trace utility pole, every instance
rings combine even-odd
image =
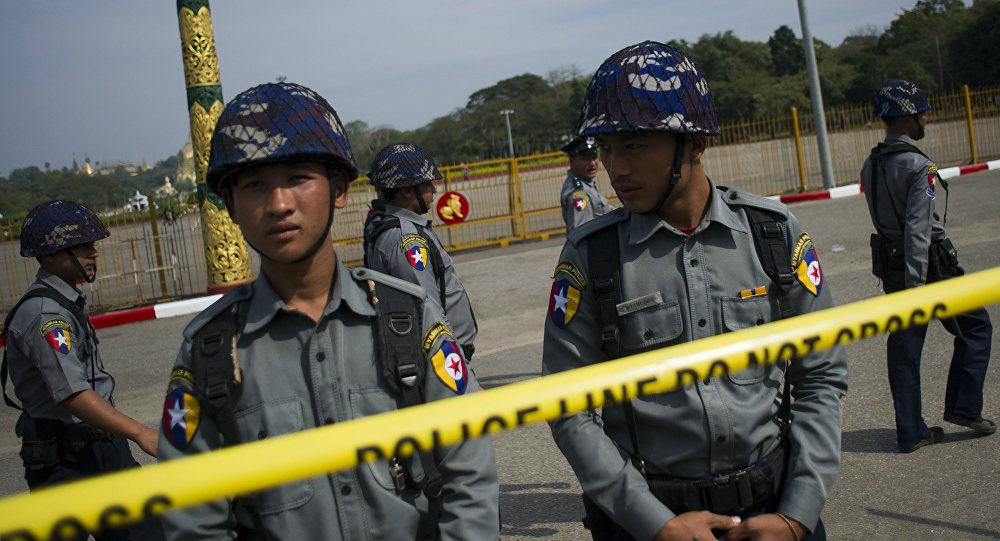
[[[505,117],[506,128],[508,137],[508,143],[509,157],[512,158],[514,157],[514,149],[513,144],[510,124],[509,119],[509,115],[514,113],[514,110],[510,109],[505,109],[499,112]]]
[[[815,54],[815,48],[809,25],[806,6],[806,0],[798,0],[798,4],[802,33],[802,38],[806,61],[814,120],[814,127],[816,135],[824,188],[829,189],[834,186],[831,158],[827,136],[825,117]]]
[[[939,82],[938,92],[943,92],[945,89],[944,85],[943,68],[941,57],[940,47],[939,42],[939,38],[936,34],[934,38],[935,44],[936,53],[938,72],[938,84]]]

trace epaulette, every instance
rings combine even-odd
[[[246,300],[252,297],[252,286],[249,284],[243,284],[232,289],[227,292],[219,299],[208,307],[201,311],[184,329],[183,335],[186,340],[191,340],[196,332],[218,315],[224,311],[230,306],[238,302]]]
[[[760,209],[766,211],[778,213],[787,218],[789,214],[787,206],[779,201],[777,201],[748,192],[731,188],[721,186],[716,188],[720,191],[723,199],[729,206],[737,205],[748,206]]]
[[[363,267],[355,267],[349,270],[351,275],[355,281],[362,282],[370,280],[387,286],[409,294],[419,299],[424,299],[426,296],[426,291],[419,285],[376,271]]]
[[[584,239],[594,233],[602,229],[616,225],[627,220],[630,215],[629,211],[622,206],[606,214],[596,217],[573,229],[567,236],[567,240],[574,245],[578,245]]]

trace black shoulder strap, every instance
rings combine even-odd
[[[615,224],[599,230],[586,238],[587,246],[588,269],[592,290],[598,306],[598,321],[601,331],[602,348],[610,359],[616,359],[622,355],[619,338],[619,318],[616,306],[620,301],[622,295],[620,285],[620,262],[618,228]]]
[[[758,257],[766,274],[770,278],[775,289],[779,312],[782,319],[796,315],[796,308],[790,300],[789,294],[794,283],[794,276],[788,258],[791,251],[786,230],[787,226],[787,218],[779,213],[766,211],[755,207],[744,205],[744,209],[751,227],[751,231]]]
[[[96,340],[96,335],[88,317],[84,314],[82,306],[72,302],[53,288],[47,286],[27,291],[10,311],[3,322],[3,327],[0,331],[0,338],[6,338],[9,325],[18,309],[27,300],[33,298],[47,298],[56,302],[66,310],[71,312],[84,328],[82,330],[85,340],[92,337]],[[4,404],[17,410],[24,411],[22,407],[16,404],[6,392],[6,386],[9,376],[7,358],[7,352],[10,346],[8,343],[4,350],[3,358],[0,362],[0,385],[3,394]]]
[[[417,229],[421,236],[424,240],[429,252],[433,270],[439,291],[439,300],[443,310],[447,311],[446,298],[446,282],[445,269],[442,256],[435,243],[424,233],[423,229],[418,226]]]
[[[376,334],[378,342],[378,354],[384,380],[397,395],[400,408],[406,408],[426,403],[423,388],[427,368],[423,353],[420,334],[422,327],[423,302],[408,293],[370,279],[368,283],[372,304],[376,312]],[[412,472],[408,472],[410,484],[423,491],[430,501],[429,514],[440,514],[443,479],[432,452],[422,450],[417,452],[425,477],[419,481],[413,478]]]
[[[622,296],[620,285],[620,260],[618,228],[615,224],[599,230],[586,238],[587,246],[588,269],[591,285],[598,307],[598,323],[601,329],[602,347],[609,359],[616,359],[623,355],[619,338],[619,318],[617,306]],[[645,461],[640,450],[636,414],[631,401],[626,401],[622,405],[633,450],[633,466],[645,477]]]
[[[195,332],[192,339],[192,367],[196,389],[202,397],[205,404],[215,412],[223,438],[223,446],[230,446],[238,443],[238,433],[236,426],[233,404],[242,389],[242,375],[236,352],[236,343],[246,319],[246,313],[249,307],[249,301],[241,300],[234,303]]]
[[[873,148],[870,157],[872,181],[872,204],[875,216],[874,225],[880,235],[885,236],[880,227],[878,213],[878,197],[879,187],[883,186],[893,211],[893,215],[901,234],[905,231],[902,216],[892,196],[887,183],[879,182],[879,178],[885,179],[885,170],[881,160],[882,156],[911,151],[924,155],[917,148],[904,142],[897,142],[890,145],[881,142]]]

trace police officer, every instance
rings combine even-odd
[[[586,93],[578,127],[579,135],[597,137],[601,159],[624,206],[570,232],[556,269],[544,334],[543,373],[554,373],[641,352],[760,325],[785,317],[830,308],[833,303],[811,240],[784,205],[750,194],[713,185],[701,163],[709,137],[719,132],[711,94],[695,62],[682,51],[651,40],[616,52],[598,69]],[[553,438],[581,482],[589,527],[595,540],[709,540],[725,532],[725,539],[826,539],[820,514],[839,469],[842,402],[848,384],[844,351],[834,348],[783,364],[760,365],[741,372],[718,375],[674,391],[563,418],[550,424]]]
[[[0,371],[6,404],[21,411],[15,431],[22,440],[21,456],[28,486],[33,490],[94,475],[138,466],[131,452],[126,438],[135,442],[146,453],[156,457],[157,433],[117,410],[113,400],[114,380],[106,370],[97,347],[98,341],[87,311],[86,298],[76,286],[84,281],[92,282],[96,279],[98,252],[95,243],[109,236],[107,229],[90,209],[76,202],[53,200],[35,206],[25,219],[21,234],[21,256],[37,258],[40,267],[35,280],[4,321],[4,333],[8,341]],[[162,526],[157,518],[124,529],[95,532],[97,539],[163,539]],[[10,377],[19,405],[7,396],[8,360]],[[77,532],[82,540],[88,537],[85,532]]]
[[[955,250],[935,209],[938,185],[948,189],[933,162],[914,144],[923,137],[931,107],[925,95],[915,84],[893,79],[881,87],[874,103],[874,111],[886,124],[886,139],[873,149],[861,172],[862,184],[876,233],[872,236],[873,272],[881,278],[884,291],[889,293],[964,274]],[[990,358],[992,328],[988,313],[982,308],[943,321],[946,329],[956,337],[946,388],[944,420],[970,429],[981,434],[993,434],[996,429],[996,423],[982,417],[984,384]],[[943,428],[935,426],[928,428],[922,415],[919,367],[927,326],[916,326],[890,335],[887,342],[888,374],[895,410],[898,448],[901,453],[909,453],[923,446],[943,441]]]
[[[443,178],[431,157],[418,147],[411,144],[392,144],[382,149],[375,157],[369,175],[369,181],[378,191],[379,199],[372,201],[372,211],[366,221],[364,233],[365,264],[368,268],[415,283],[425,289],[429,297],[440,303],[468,361],[472,359],[477,326],[470,300],[455,270],[450,256],[432,229],[432,221],[425,217],[433,201],[435,190],[434,182]]]
[[[597,186],[596,181],[598,170],[598,158],[597,145],[593,137],[585,137],[579,136],[560,148],[569,156],[569,168],[566,179],[563,184],[560,198],[563,218],[568,232],[597,216],[610,212],[613,208]]]
[[[220,197],[249,244],[261,255],[261,272],[252,285],[237,287],[191,321],[173,371],[164,408],[160,448],[161,459],[172,459],[390,411],[425,401],[445,399],[480,389],[438,307],[414,284],[362,268],[348,270],[339,260],[329,241],[334,209],[345,206],[349,182],[358,176],[350,147],[336,112],[322,97],[304,86],[275,82],[251,88],[230,101],[220,116],[212,141],[207,184]],[[293,482],[252,495],[179,510],[165,516],[169,539],[250,539],[324,540],[498,539],[498,485],[491,439],[482,438],[406,458],[389,457],[354,469]]]

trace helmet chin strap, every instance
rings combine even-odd
[[[419,184],[411,187],[412,192],[416,198],[418,206],[419,212],[422,215],[428,212],[429,208],[425,201],[419,188]]]
[[[661,195],[657,202],[649,211],[643,214],[657,213],[667,201],[672,193],[681,176],[681,166],[683,162],[684,142],[684,134],[677,134],[673,167],[670,181],[668,185]]]
[[[88,275],[76,256],[71,247],[65,249],[66,254],[85,282],[89,283],[93,283],[96,279],[96,271],[94,277],[92,278]]]

